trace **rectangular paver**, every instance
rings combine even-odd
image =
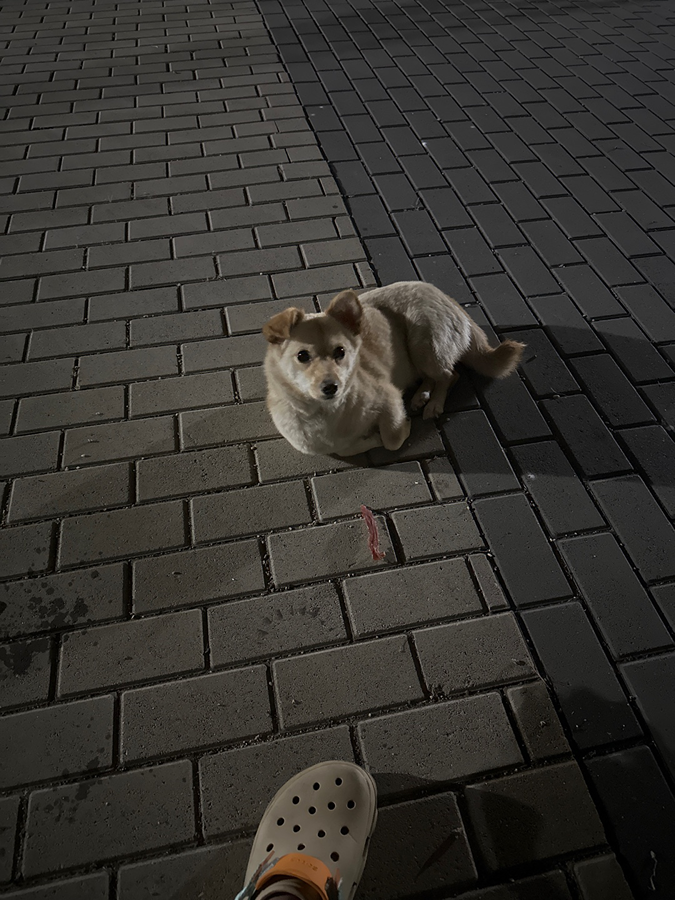
[[[188,842],[193,838],[195,825],[191,779],[192,767],[186,760],[66,786],[50,788],[32,793],[28,809],[27,838],[24,854],[24,873],[31,876],[104,859],[112,859],[144,849],[149,850]],[[68,815],[63,822],[64,809]]]
[[[402,635],[319,652],[276,662],[273,667],[274,677],[282,727],[286,729],[402,704],[423,697],[407,639]]]

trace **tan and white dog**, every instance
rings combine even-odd
[[[265,361],[268,407],[277,429],[297,450],[309,454],[334,454],[347,457],[381,446],[396,451],[410,435],[410,422],[403,403],[403,391],[423,379],[411,401],[412,410],[424,407],[424,419],[442,414],[448,390],[456,379],[455,366],[459,361],[488,377],[504,377],[514,371],[520,360],[525,345],[508,339],[492,349],[484,332],[455,301],[431,284],[420,282],[400,282],[357,295],[353,290],[345,290],[333,299],[325,313],[307,315],[300,309],[290,308],[272,317],[262,329],[269,344]]]

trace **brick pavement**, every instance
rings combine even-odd
[[[0,896],[29,900],[127,900],[232,896],[239,887],[251,832],[271,791],[299,767],[327,757],[356,759],[376,774],[381,796],[380,818],[361,897],[452,897],[479,900],[670,898],[675,891],[675,858],[667,835],[673,818],[675,573],[673,410],[675,326],[675,170],[673,166],[675,13],[672,3],[620,4],[325,0],[155,0],[10,2],[2,10],[2,252],[0,624]],[[495,385],[463,375],[439,424],[414,421],[412,440],[395,455],[380,450],[352,463],[298,454],[276,435],[264,407],[262,322],[291,301],[318,310],[336,290],[422,277],[453,293],[487,329],[529,344],[521,375]],[[377,512],[387,556],[374,564],[357,511],[363,501]]]

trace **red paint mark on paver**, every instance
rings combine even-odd
[[[368,544],[373,560],[378,561],[385,558],[385,553],[379,549],[379,533],[377,523],[370,509],[363,505],[361,507],[361,514],[368,528]]]

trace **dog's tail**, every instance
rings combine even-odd
[[[472,322],[472,334],[470,347],[461,361],[482,375],[492,378],[504,378],[513,372],[519,364],[526,344],[511,340],[506,340],[499,344],[496,348],[492,348],[485,333],[476,323]]]

